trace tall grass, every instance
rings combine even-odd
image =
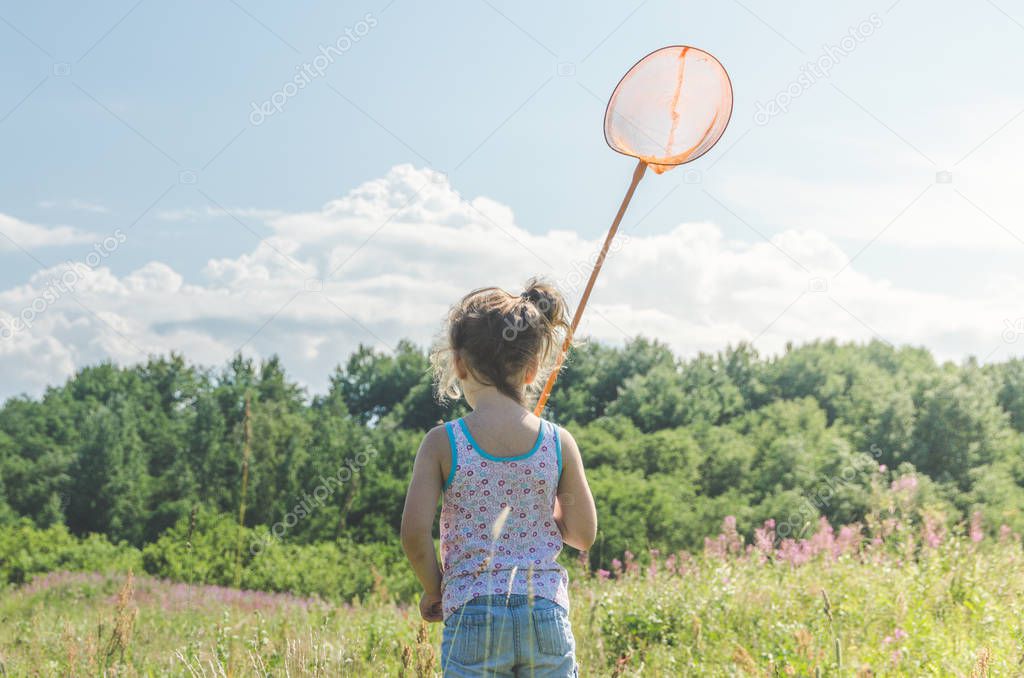
[[[878,508],[861,523],[834,529],[823,518],[806,538],[779,538],[772,520],[755,530],[749,544],[728,517],[717,536],[706,539],[703,553],[625,553],[607,570],[586,571],[584,558],[571,564],[571,617],[583,676],[1024,676],[1024,558],[1020,536],[1005,526],[984,530],[984,517],[976,513],[967,525],[949,526],[910,499],[915,483],[901,477],[889,486],[878,485]],[[242,676],[440,675],[440,625],[424,625],[415,605],[398,604],[383,584],[349,605],[317,597],[196,584],[192,564],[184,567],[187,583],[132,576],[138,557],[87,540],[79,544],[61,531],[39,533],[20,526],[3,552],[14,555],[0,564],[9,582],[23,582],[44,566],[79,565],[112,560],[129,565],[123,571],[46,573],[0,593],[0,675]],[[290,580],[302,582],[315,560],[275,559]],[[202,537],[231,544],[235,525]],[[193,518],[184,539],[188,555],[197,536]]]
[[[572,619],[582,671],[585,676],[883,676],[1012,676],[1024,674],[1024,560],[1019,539],[1011,533],[976,540],[968,534],[947,536],[939,543],[930,542],[924,525],[894,524],[885,539],[875,539],[866,528],[862,539],[841,541],[827,524],[797,546],[777,540],[745,545],[728,523],[702,554],[627,554],[614,571],[574,572],[571,585]],[[440,626],[422,624],[416,608],[376,599],[353,605],[332,605],[319,599],[168,582],[140,577],[126,587],[125,575],[47,574],[0,597],[0,660],[9,675],[168,675],[201,676],[282,675],[296,676],[379,675],[427,676],[440,674]]]

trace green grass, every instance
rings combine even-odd
[[[908,532],[897,532],[883,545],[857,547],[837,557],[825,546],[805,564],[794,566],[774,553],[763,559],[756,549],[743,555],[654,558],[656,569],[628,560],[620,577],[574,575],[571,590],[573,622],[583,676],[882,676],[1011,676],[1024,674],[1024,555],[1017,540],[973,542],[962,536],[933,549],[917,543]],[[252,675],[439,675],[440,625],[422,626],[415,608],[377,599],[343,606],[285,594],[237,591],[221,587],[178,584],[140,577],[125,588],[126,576],[58,572],[0,594],[0,659],[8,676],[147,675],[247,676]]]

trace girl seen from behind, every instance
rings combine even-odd
[[[423,588],[419,611],[426,621],[444,621],[440,662],[444,676],[513,676],[559,677],[577,675],[575,644],[569,621],[568,575],[556,559],[564,543],[581,550],[588,550],[596,537],[596,512],[576,442],[568,432],[533,414],[527,406],[528,389],[543,381],[569,328],[564,300],[552,285],[532,279],[523,293],[515,295],[494,287],[472,291],[451,309],[443,337],[431,357],[439,398],[464,398],[472,411],[464,417],[434,428],[426,435],[417,454],[402,520],[402,545]],[[442,557],[439,564],[431,535],[439,497],[442,501],[439,530]]]

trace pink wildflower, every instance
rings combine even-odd
[[[775,530],[775,523],[774,519],[769,519],[764,522],[763,527],[755,529],[754,538],[755,543],[754,545],[759,554],[759,560],[763,563],[773,554],[775,547],[775,541],[776,537]]]
[[[918,483],[916,476],[912,474],[909,474],[891,482],[891,490],[894,492],[904,492],[911,494],[917,489]]]
[[[681,550],[676,553],[677,559],[677,563],[676,573],[680,576],[682,576],[688,572],[688,564],[692,561],[692,557],[686,550]]]
[[[729,553],[738,554],[742,552],[743,548],[743,539],[738,533],[736,527],[736,518],[730,515],[725,517],[723,521],[723,531],[719,538],[725,538],[726,545]]]
[[[635,561],[635,555],[631,551],[627,550],[624,553],[626,575],[627,574],[631,575],[639,573],[639,565]]]
[[[969,534],[972,542],[977,543],[981,542],[984,536],[982,524],[982,515],[980,511],[977,511],[972,514]]]
[[[819,518],[819,526],[817,531],[811,538],[809,543],[810,553],[811,556],[823,553],[832,554],[835,542],[833,529],[827,519],[823,516]]]
[[[861,530],[860,525],[855,523],[851,525],[842,526],[833,548],[833,556],[837,557],[844,554],[851,554],[856,553],[859,549],[861,538]]]
[[[797,541],[791,538],[787,538],[782,541],[777,551],[776,557],[780,560],[788,563],[794,567],[807,563],[811,558],[811,553],[808,542],[804,540]]]
[[[705,546],[704,550],[707,557],[724,558],[726,554],[726,551],[720,539],[713,539],[706,536],[704,542]]]
[[[943,542],[945,535],[945,530],[943,525],[934,517],[930,515],[926,515],[924,520],[923,533],[923,538],[925,542],[929,547],[934,549],[939,547]]]
[[[1012,534],[1012,530],[1007,524],[1001,524],[999,532],[999,542],[1004,543],[1010,540]]]
[[[713,539],[709,538],[705,538],[705,552],[708,557],[725,558],[728,554],[737,555],[743,553],[743,540],[736,530],[736,520],[734,516],[726,516],[723,521],[722,533]]]

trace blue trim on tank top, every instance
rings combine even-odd
[[[558,478],[560,480],[562,474],[563,462],[560,438],[560,431],[557,426],[551,425],[554,431],[555,441],[555,447],[557,460]]]
[[[450,471],[442,489],[446,490],[450,487],[454,479],[457,463],[457,448],[453,431],[450,424],[446,424],[445,428],[450,444],[450,457],[451,455]]]
[[[546,421],[542,419],[539,429],[537,439],[532,449],[528,452],[521,455],[510,457],[501,457],[492,455],[488,453],[476,442],[462,418],[459,418],[457,421],[466,437],[478,454],[487,459],[502,462],[519,461],[530,457],[541,447],[544,437]]]

